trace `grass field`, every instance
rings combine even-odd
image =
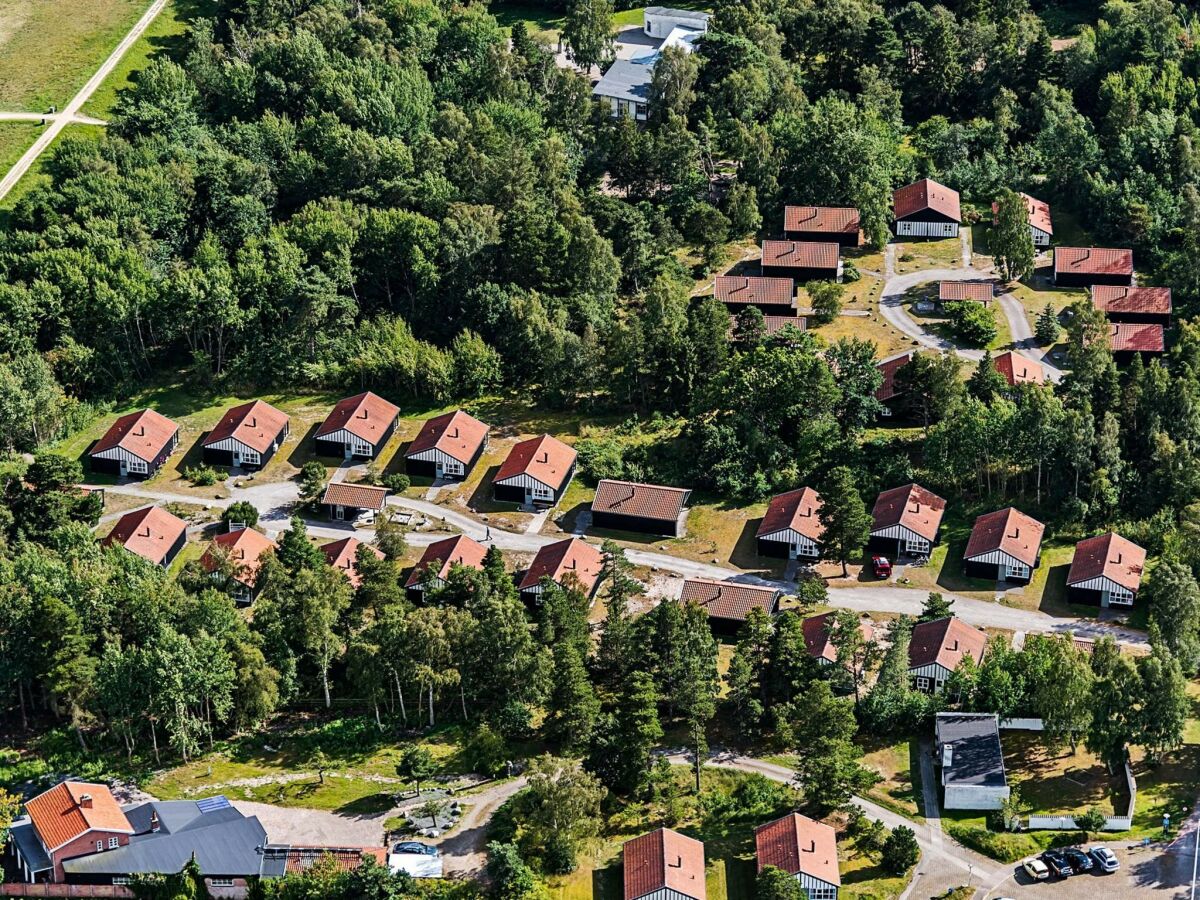
[[[868,798],[893,811],[919,822],[924,822],[921,800],[922,787],[917,740],[904,738],[890,741],[863,734],[859,740],[865,752],[861,763],[880,775],[881,780],[865,794]]]
[[[956,237],[947,239],[898,242],[896,246],[896,270],[899,275],[930,268],[960,268],[962,264],[962,250],[960,238]]]

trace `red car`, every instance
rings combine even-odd
[[[887,578],[891,576],[892,572],[892,566],[890,562],[886,557],[880,556],[872,556],[872,566],[874,575],[879,578]]]

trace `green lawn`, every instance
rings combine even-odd
[[[863,734],[858,739],[864,750],[863,765],[878,773],[882,780],[865,793],[868,798],[897,813],[918,822],[923,822],[922,807],[922,787],[917,740],[905,738],[895,739],[883,739]]]
[[[539,5],[519,2],[491,3],[489,10],[502,27],[509,28],[518,21],[524,22],[531,36],[555,46],[565,22],[565,15]],[[642,26],[645,6],[616,12],[613,16],[613,26],[619,30],[632,26]],[[692,0],[680,0],[673,8],[708,11],[712,8],[711,4]]]

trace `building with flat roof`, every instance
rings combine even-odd
[[[935,724],[937,762],[944,791],[944,807],[948,809],[981,810],[999,809],[1010,794],[999,735],[998,718],[994,713],[938,713]]]

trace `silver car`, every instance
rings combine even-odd
[[[1106,873],[1116,872],[1120,867],[1119,861],[1111,850],[1104,846],[1096,846],[1090,848],[1087,852],[1091,857],[1098,869]]]

